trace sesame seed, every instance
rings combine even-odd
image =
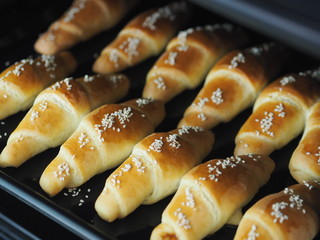
[[[84,78],[84,82],[90,82],[94,81],[95,77],[93,76],[85,75]]]
[[[251,228],[248,234],[246,239],[244,240],[256,240],[260,235],[260,234],[256,232],[257,228],[256,225],[253,224],[251,227]]]
[[[193,102],[195,103],[191,104],[199,110],[202,110],[203,106],[205,106],[206,103],[210,101],[209,100],[208,98],[203,98],[199,97],[198,100],[198,102]]]
[[[35,121],[35,119],[39,118],[39,112],[34,110],[31,112],[30,120],[33,122]]]
[[[178,208],[174,213],[175,217],[176,215],[178,219],[177,218],[177,223],[179,227],[181,227],[185,229],[189,229],[191,228],[190,224],[190,220],[188,220],[186,215],[183,213],[181,208]]]
[[[169,52],[169,54],[168,58],[163,62],[169,65],[175,65],[176,59],[176,58],[178,54],[177,52]]]
[[[141,158],[137,156],[133,156],[132,161],[133,161],[135,166],[137,167],[137,171],[144,173],[145,171],[145,165],[144,167],[141,160],[140,160]]]
[[[167,137],[166,138],[166,139],[169,144],[169,146],[174,147],[172,148],[177,148],[177,149],[182,145],[178,142],[177,138],[178,140],[179,135],[177,134],[171,134]]]
[[[281,86],[284,86],[291,83],[295,82],[297,80],[292,76],[285,76],[287,77],[283,77],[280,81]]]
[[[112,49],[110,52],[109,59],[114,65],[115,68],[119,68],[120,64],[119,66],[119,53],[117,49]]]
[[[202,121],[206,121],[207,119],[207,118],[204,113],[200,113],[197,115],[197,119],[198,118]]]
[[[65,162],[58,165],[58,169],[55,171],[54,172],[54,176],[60,180],[60,181],[64,181],[66,176],[69,176],[70,174],[70,170],[69,166],[67,162]]]
[[[144,106],[149,104],[154,101],[152,98],[140,98],[136,100],[136,104],[137,103],[139,107],[144,107]]]
[[[161,152],[161,149],[163,145],[162,137],[159,138],[161,139],[156,139],[150,144],[152,145],[150,145],[148,150],[152,150],[156,152]]]
[[[243,54],[242,53],[238,53],[236,56],[235,55],[231,61],[230,65],[227,67],[230,69],[238,67],[239,62],[240,63],[244,63],[245,62],[245,58]]]
[[[218,105],[221,104],[224,100],[222,96],[223,93],[221,89],[219,88],[216,89],[216,90],[212,92],[212,94],[211,98],[212,102]]]
[[[127,53],[129,60],[133,60],[131,59],[135,56],[138,56],[139,54],[138,50],[137,50],[139,45],[141,41],[140,39],[132,37],[129,37],[127,40],[123,41],[123,43],[119,46],[119,50],[120,49],[124,50],[125,53]]]
[[[158,89],[166,90],[165,89],[167,88],[165,82],[164,83],[164,78],[160,76],[156,78],[152,81],[156,84],[156,85]]]

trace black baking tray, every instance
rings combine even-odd
[[[98,217],[94,209],[94,203],[104,186],[105,180],[114,169],[109,170],[94,177],[77,189],[65,190],[53,198],[48,197],[39,186],[39,179],[44,169],[57,154],[60,148],[54,148],[46,151],[34,157],[18,168],[10,168],[0,169],[0,188],[12,196],[74,234],[77,238],[86,239],[148,239],[153,228],[160,223],[162,212],[173,196],[170,196],[153,205],[143,205],[127,217],[109,224]],[[22,12],[25,6],[17,4],[18,1],[4,1],[0,11],[11,13],[11,18],[16,20],[12,23],[8,22],[7,33],[0,37],[0,48],[2,53],[0,57],[0,69],[3,70],[6,66],[31,55],[36,56],[33,45],[39,33],[43,32],[53,20],[57,18],[72,1],[47,1],[33,0],[28,2],[32,7],[28,13]],[[138,13],[151,7],[160,6],[169,1],[144,1],[113,29],[102,33],[87,42],[81,43],[71,49],[80,64],[77,71],[70,76],[77,77],[92,73],[91,67],[94,60],[105,45],[113,39],[126,22]],[[299,136],[284,148],[275,152],[270,156],[276,161],[276,168],[270,180],[258,193],[255,197],[244,209],[248,208],[258,199],[270,193],[276,192],[295,182],[290,175],[287,167],[291,154],[299,140]],[[214,158],[224,158],[232,155],[234,147],[234,139],[239,129],[251,112],[250,107],[228,123],[223,123],[212,129],[217,138],[212,151],[204,161]],[[169,131],[176,127],[184,112],[196,95],[201,86],[196,89],[187,90],[169,102],[166,106],[166,118],[155,131]],[[128,95],[122,101],[141,96],[146,74],[158,57],[154,57],[134,67],[123,72],[129,76],[131,83],[131,87]],[[227,22],[233,21],[190,2],[194,11],[193,20],[189,23],[190,27],[207,24]],[[312,68],[318,64],[318,60],[311,56],[292,49],[296,57],[292,61],[282,73],[296,72]],[[4,148],[8,136],[15,128],[26,112],[20,112],[0,122],[0,151]],[[227,225],[214,234],[205,239],[232,239],[236,230],[236,226]],[[252,36],[253,44],[271,40],[270,36],[259,34],[248,30]]]

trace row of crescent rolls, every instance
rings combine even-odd
[[[208,129],[210,129],[222,122],[228,122],[243,110],[253,105],[254,102],[261,91],[266,85],[279,75],[289,61],[290,51],[279,44],[272,42],[268,42],[241,50],[234,50],[223,56],[212,68],[206,77],[204,84],[191,104],[185,111],[183,116],[177,127],[186,126],[199,126]]]
[[[18,167],[33,156],[50,148],[56,147],[62,144],[74,131],[83,117],[87,114],[103,104],[113,103],[124,97],[128,92],[130,83],[128,78],[122,74],[118,74],[98,75],[85,76],[77,79],[69,78],[56,82],[39,93],[34,101],[33,105],[29,110],[16,128],[10,135],[6,145],[2,151],[0,157],[0,167]]]
[[[240,129],[236,137],[235,142],[236,146],[234,152],[235,155],[242,155],[252,153],[269,155],[275,150],[281,148],[303,132],[307,118],[307,115],[311,108],[320,98],[320,83],[317,79],[317,76],[313,74],[296,73],[292,73],[283,76],[277,79],[262,90],[254,104],[252,113],[251,114]],[[313,72],[318,70],[310,70]]]
[[[40,186],[48,195],[53,196],[57,194],[65,188],[69,188],[78,187],[96,175],[121,164],[130,154],[135,144],[145,137],[154,132],[156,127],[161,123],[165,116],[165,110],[163,102],[158,100],[143,98],[138,98],[115,104],[105,104],[84,116],[73,133],[61,146],[57,155],[48,165],[43,172],[40,178]]]
[[[134,7],[140,3],[140,0],[119,0],[115,1],[111,0],[73,0],[71,6],[57,19],[51,24],[45,32],[40,35],[34,45],[34,49],[41,54],[48,54],[53,55],[65,50],[69,49],[81,42],[86,41],[104,31],[113,27],[121,21]]]
[[[180,31],[178,35],[169,42],[164,53],[158,59],[147,74],[146,81],[142,94],[143,97],[149,97],[161,100],[166,103],[183,91],[187,89],[193,89],[199,86],[209,71],[216,62],[219,59],[225,54],[230,51],[248,44],[250,39],[248,33],[239,27],[229,23],[220,23],[211,25],[199,26]]]
[[[11,65],[1,72],[0,77],[0,119],[4,119],[20,111],[28,110],[32,105],[36,97],[43,89],[57,81],[58,81],[68,76],[76,70],[77,66],[77,61],[71,53],[72,52],[62,52],[55,55],[40,55],[34,58],[28,58],[18,61]]]

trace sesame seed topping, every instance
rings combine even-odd
[[[159,138],[161,139],[155,139],[151,144],[149,147],[148,151],[149,149],[149,151],[152,150],[156,152],[161,152],[161,149],[163,145],[162,137]]]
[[[238,53],[236,56],[235,55],[231,61],[230,65],[227,67],[230,69],[238,67],[239,62],[240,63],[244,63],[245,62],[245,58],[243,54],[242,53]]]
[[[183,227],[185,229],[189,229],[191,228],[190,224],[190,220],[186,218],[188,217],[183,213],[181,208],[178,208],[174,213],[175,217],[176,215],[178,219],[177,218],[177,223],[179,227]]]
[[[165,89],[167,88],[165,82],[164,83],[164,78],[160,76],[156,78],[152,81],[156,84],[156,85],[158,89],[166,90]]]
[[[126,164],[128,163],[124,164],[124,166],[120,169],[124,172],[128,172],[132,167],[131,164]]]
[[[191,104],[199,110],[202,110],[203,106],[208,102],[209,102],[209,99],[207,98],[203,98],[199,97],[198,100],[198,102],[196,103]]]
[[[194,196],[191,191],[190,187],[187,187],[185,190],[186,200],[188,201],[180,203],[184,206],[187,206],[194,209],[196,208],[196,204],[195,201]]]
[[[31,113],[30,119],[33,123],[35,120],[36,119],[40,117],[40,116],[38,111],[33,110]]]
[[[122,171],[120,171],[116,174],[113,174],[111,178],[112,185],[115,186],[120,187],[120,183],[121,181],[117,178],[123,175]]]
[[[284,223],[282,222],[288,219],[288,216],[284,214],[283,214],[282,210],[288,207],[288,203],[283,201],[281,202],[273,203],[272,208],[271,216],[274,216],[274,218],[273,222],[275,223],[279,222],[280,223]]]
[[[190,134],[190,130],[196,132],[198,132],[202,130],[202,128],[197,126],[182,126],[182,127],[178,129],[178,134],[181,135],[186,134]]]
[[[71,8],[67,11],[63,19],[64,22],[69,22],[73,20],[76,14],[78,14],[81,10],[85,8],[85,6],[86,0],[79,0],[81,1],[77,1],[78,5]]]
[[[259,121],[262,132],[267,134],[268,135],[272,137],[274,136],[274,133],[269,129],[271,128],[273,124],[274,114],[271,112],[266,112],[264,113],[265,117]]]
[[[177,52],[169,52],[169,54],[168,58],[163,62],[169,65],[175,65],[176,58],[178,54]]]
[[[212,94],[211,98],[212,102],[218,105],[221,104],[224,100],[222,96],[223,93],[221,89],[219,88],[216,89],[216,90],[212,92]]]
[[[283,118],[284,116],[285,118],[286,113],[285,113],[283,104],[281,103],[280,103],[277,105],[276,106],[274,110],[276,112],[278,112],[278,116]]]
[[[197,113],[197,118],[198,118],[202,121],[206,121],[207,119],[207,118],[204,113],[199,113],[198,115]]]
[[[69,82],[74,78],[70,77],[68,78],[64,78],[66,79],[57,82],[51,86],[51,89],[56,90],[62,87],[63,85],[64,83],[65,85],[67,88],[66,88],[69,92],[72,88],[72,84]]]
[[[55,177],[59,179],[60,181],[64,181],[66,176],[69,176],[70,174],[70,170],[69,166],[67,162],[65,162],[58,165],[58,169],[55,171],[54,172]]]
[[[136,100],[136,104],[137,103],[139,107],[144,107],[144,106],[149,104],[154,101],[152,98],[140,98]]]
[[[255,226],[254,223],[251,227],[251,228],[248,234],[246,239],[244,240],[255,240],[261,235],[255,231],[257,231],[257,229],[256,224]]]
[[[308,181],[304,180],[303,179],[303,183],[310,191],[313,187]]]
[[[216,165],[211,165],[209,162],[207,165],[208,170],[208,174],[209,180],[211,180],[217,182],[219,181],[219,176],[222,175],[222,170],[228,168],[233,168],[237,167],[240,163],[245,163],[245,160],[242,159],[238,156],[232,156],[222,160],[219,159],[215,164]]]
[[[167,19],[170,21],[174,21],[176,17],[176,16],[174,13],[174,11],[185,11],[186,7],[185,3],[183,2],[179,2],[181,3],[176,3],[169,6],[167,6],[160,8],[155,12],[145,18],[145,20],[142,25],[143,27],[148,28],[151,30],[156,30],[157,28],[156,24],[159,19]]]
[[[48,107],[48,102],[47,101],[43,101],[39,104],[39,108],[41,111],[45,111]]]
[[[91,82],[96,78],[93,76],[85,75],[84,78],[84,82]]]
[[[292,76],[285,76],[287,77],[283,77],[280,81],[281,86],[284,86],[291,83],[295,82],[297,80]]]
[[[135,56],[138,56],[139,54],[138,50],[137,50],[140,43],[141,42],[140,39],[132,37],[130,37],[119,46],[119,49],[124,50],[125,53],[127,53],[129,60],[133,60],[131,59]]]
[[[141,160],[140,160],[141,158],[137,156],[133,156],[132,161],[133,161],[135,166],[137,167],[137,171],[144,173],[145,171],[145,165],[144,167]]]
[[[78,138],[78,143],[81,145],[78,147],[82,148],[88,143],[89,143],[90,140],[88,139],[86,134],[87,133],[81,132],[80,136]]]
[[[130,120],[130,119],[133,115],[132,109],[130,107],[126,107],[128,108],[120,109],[112,113],[104,114],[104,116],[102,120],[101,118],[101,123],[95,125],[95,130],[98,132],[99,138],[103,143],[104,139],[102,136],[102,134],[105,130],[110,129],[114,130],[115,131],[119,132],[122,130],[118,127],[117,129],[115,126],[116,121],[117,119],[122,128],[126,128],[126,123],[131,121]]]
[[[275,46],[274,42],[270,42],[272,43],[265,43],[260,46],[256,46],[248,49],[248,53],[249,52],[254,55],[257,56],[261,55],[263,53],[268,51],[274,46]]]
[[[119,66],[119,53],[117,49],[112,49],[110,52],[109,59],[114,65],[115,68],[119,68],[120,64]]]
[[[179,135],[177,134],[170,134],[167,138],[166,136],[166,141],[170,144],[168,145],[174,148],[178,148],[177,149],[182,145],[178,142],[177,138],[178,140]]]
[[[53,55],[41,55],[41,60],[44,64],[45,67],[47,71],[53,71],[55,70],[57,65],[55,61],[55,56]]]

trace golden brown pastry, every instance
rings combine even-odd
[[[32,107],[9,137],[7,143],[0,156],[0,166],[5,167],[12,166],[17,167],[35,155],[49,148],[57,147],[63,143],[74,131],[83,117],[96,108],[104,104],[113,103],[117,101],[126,95],[129,89],[129,80],[124,74],[112,74],[108,75],[99,75],[85,76],[77,79],[67,78],[52,85],[41,92],[37,97]]]
[[[185,240],[202,239],[208,235],[215,232],[228,222],[237,224],[242,215],[241,208],[251,200],[261,186],[265,184],[269,179],[274,167],[274,162],[269,157],[261,155],[248,155],[244,156],[229,157],[225,159],[213,159],[198,166],[189,171],[182,179],[180,184],[178,190],[171,201],[165,209],[162,215],[161,223],[154,229],[151,235],[151,240],[166,239],[174,239]]]
[[[251,153],[264,154],[268,155],[277,149],[280,149],[300,134],[304,129],[307,113],[312,105],[318,101],[320,96],[320,83],[314,78],[307,75],[296,74],[292,73],[284,76],[269,84],[261,93],[258,97],[254,105],[252,113],[243,125],[237,135],[235,140],[236,146],[234,153],[236,155],[241,155]]]
[[[59,19],[55,20],[43,34],[41,34],[35,43],[34,47],[36,51],[42,54],[55,54],[63,50],[69,49],[80,42],[85,41],[103,31],[111,28],[117,24],[140,0],[74,0],[71,5],[67,10]]]
[[[223,24],[207,25],[202,27],[200,26],[182,31],[173,39],[168,44],[165,51],[156,62],[147,75],[146,83],[143,90],[143,97],[149,97],[161,100],[167,102],[186,89],[193,89],[200,85],[208,72],[218,59],[226,53],[231,50],[242,46],[248,42],[249,38],[246,32],[238,27],[228,23]]]
[[[185,23],[189,17],[189,12],[186,2],[180,1],[182,2],[174,2],[160,8],[147,10],[134,18],[121,30],[114,40],[103,49],[93,65],[93,71],[99,73],[107,73],[120,71],[137,64],[152,56],[158,55],[165,47],[168,42]]]
[[[105,220],[111,222],[118,218],[124,218],[142,204],[152,204],[175,192],[178,187],[180,180],[185,173],[203,160],[210,152],[212,148],[214,140],[214,135],[209,131],[194,127],[186,127],[166,132],[154,133],[148,136],[136,144],[130,157],[111,174],[106,181],[105,187],[95,203],[95,208],[100,217]]]
[[[313,240],[319,231],[319,227],[320,207],[319,203],[320,195],[319,182],[309,181],[305,181],[304,184],[297,184],[289,187],[280,192],[266,196],[260,200],[247,210],[242,219],[239,225],[234,240],[265,240],[269,239],[280,240]]]
[[[203,127],[209,129],[214,127],[221,122],[228,122],[243,110],[252,105],[261,91],[270,81],[274,79],[283,67],[288,61],[289,54],[287,50],[278,44],[271,42],[248,48],[242,51],[238,50],[233,51],[225,55],[210,71],[206,78],[205,83],[192,103],[186,110],[178,126],[186,125]]]
[[[31,107],[36,96],[45,88],[53,83],[66,77],[76,69],[77,65],[76,60],[70,52],[63,52],[56,55],[42,55],[34,59],[24,59],[10,66],[0,74],[0,119],[3,119],[20,111],[26,110]]]
[[[290,172],[293,177],[301,184],[304,180],[316,180],[320,181],[320,124],[320,102],[313,105],[308,113],[307,117],[306,124],[302,137],[290,160],[289,165]],[[320,69],[313,71],[313,75],[320,77]]]
[[[51,196],[55,195],[61,191],[65,187],[69,188],[78,187],[95,175],[121,164],[130,154],[134,145],[146,136],[152,133],[157,125],[162,121],[165,115],[164,104],[157,100],[138,98],[119,104],[107,104],[98,108],[84,117],[79,124],[76,130],[66,141],[61,147],[58,154],[47,167],[44,171],[40,179],[40,184],[43,190]]]

